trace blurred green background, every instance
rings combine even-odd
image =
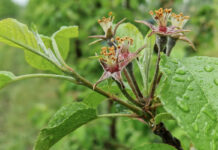
[[[64,25],[78,25],[80,30],[79,38],[71,40],[71,49],[68,61],[72,66],[91,81],[94,82],[99,78],[102,72],[101,68],[96,60],[91,60],[87,57],[94,55],[95,51],[101,45],[95,46],[87,46],[92,40],[88,39],[88,35],[102,34],[102,31],[97,22],[99,18],[108,14],[111,10],[116,17],[115,23],[126,16],[127,21],[136,25],[145,36],[149,29],[142,25],[135,24],[134,19],[152,20],[148,13],[149,11],[160,7],[169,8],[173,8],[176,13],[182,12],[191,17],[185,28],[193,30],[186,35],[193,41],[198,51],[195,52],[185,43],[179,41],[172,54],[172,55],[179,58],[200,55],[218,57],[218,36],[217,32],[218,26],[218,2],[211,0],[89,0],[13,0],[0,0],[0,20],[8,17],[15,18],[28,25],[35,24],[41,34],[50,35]],[[8,86],[0,91],[0,150],[31,150],[35,140],[40,129],[45,126],[51,116],[62,106],[74,100],[80,101],[92,91],[73,85],[67,82],[59,81],[52,79],[32,79],[19,82]],[[162,142],[159,138],[151,133],[147,126],[135,120],[123,118],[121,119],[103,119],[92,122],[64,138],[51,149],[54,150],[129,150],[132,146],[148,142]],[[38,73],[41,71],[31,68],[25,61],[23,51],[18,49],[12,48],[0,43],[0,71],[7,70],[19,75],[30,73]],[[182,129],[178,128],[175,121],[166,121],[167,127],[179,138],[186,149],[191,145],[190,141]],[[106,113],[112,109],[110,103],[104,102],[98,112]]]

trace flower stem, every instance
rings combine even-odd
[[[134,75],[133,69],[133,65],[131,62],[127,67],[128,72],[132,81],[137,93],[138,96],[141,100],[143,97],[143,96],[140,90],[137,82]]]
[[[160,56],[160,50],[158,50],[158,57],[156,63],[156,67],[154,77],[152,84],[150,95],[149,101],[148,104],[150,104],[150,100],[154,98],[154,94],[156,89],[157,81],[159,72],[159,68]]]
[[[137,99],[139,99],[139,97],[136,91],[135,86],[134,86],[132,81],[125,67],[123,71],[126,78],[128,82],[128,83],[130,86]]]
[[[160,54],[162,50],[164,50],[167,40],[168,39],[164,36],[160,36],[158,34],[156,38],[156,42],[158,49],[158,55],[156,63],[156,67],[154,77],[152,84],[150,95],[148,100],[148,104],[149,106],[151,101],[154,97],[154,96],[157,84],[159,72],[160,55]]]
[[[144,106],[144,105],[140,103],[133,98],[131,98],[133,97],[129,95],[129,94],[126,90],[126,89],[122,87],[120,83],[116,81],[117,84],[120,89],[120,90],[127,99],[132,103],[140,107]]]

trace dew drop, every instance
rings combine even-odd
[[[203,113],[205,113],[211,120],[216,121],[216,116],[214,115],[209,111],[205,109],[204,108]]]
[[[183,68],[178,68],[176,71],[177,74],[181,75],[185,75],[186,74],[186,70]]]
[[[190,91],[193,91],[194,89],[190,84],[187,89]]]
[[[190,76],[189,75],[187,79],[189,82],[193,81],[193,78]]]
[[[202,70],[197,71],[200,72],[200,73],[204,71]]]
[[[185,95],[184,93],[183,98],[188,100],[189,98],[189,97],[186,93]]]
[[[189,109],[188,105],[184,103],[184,102],[181,98],[177,97],[176,100],[178,101],[176,101],[179,108],[183,110],[184,112],[188,112],[189,110]]]
[[[204,68],[204,70],[208,72],[212,72],[214,69],[212,66],[208,65],[207,64]]]
[[[195,132],[198,132],[199,130],[198,124],[197,123],[193,123],[192,126]]]
[[[218,79],[214,79],[214,83],[218,86]]]
[[[174,76],[173,79],[174,80],[178,82],[184,82],[185,80],[185,79],[178,76]]]

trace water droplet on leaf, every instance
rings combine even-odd
[[[214,79],[214,83],[218,86],[218,79]]]
[[[194,89],[190,84],[187,89],[191,91],[195,90]]]
[[[174,80],[178,82],[184,82],[185,80],[186,79],[179,77],[181,76],[174,76],[173,79]]]
[[[212,72],[214,69],[212,66],[208,65],[207,64],[204,68],[204,70],[208,72]]]
[[[186,70],[183,68],[178,68],[176,71],[177,74],[184,75],[186,74]]]
[[[190,76],[189,75],[187,79],[189,82],[193,81],[193,78]]]
[[[189,98],[189,97],[186,93],[185,95],[184,93],[183,98],[188,100]]]
[[[194,130],[194,131],[198,132],[199,130],[198,124],[197,123],[193,123],[192,126]]]
[[[179,108],[183,110],[184,112],[188,112],[189,110],[189,108],[187,104],[185,104],[184,100],[180,99],[182,98],[177,97],[176,100],[178,101],[176,101]]]

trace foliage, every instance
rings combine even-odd
[[[76,129],[82,125],[88,122],[97,118],[96,114],[96,110],[89,107],[82,103],[72,103],[72,104],[62,107],[51,119],[48,124],[47,128],[42,129],[36,142],[35,149],[38,150],[45,150],[49,149],[49,148],[63,137]]]
[[[146,16],[148,10],[159,5],[168,7],[172,6],[179,10],[183,9],[186,14],[191,14],[195,17],[187,27],[195,30],[190,35],[194,38],[194,42],[201,54],[215,55],[213,39],[216,35],[214,31],[215,22],[213,18],[216,11],[211,5],[205,6],[202,1],[198,9],[193,8],[195,1],[188,2],[176,1],[172,2],[130,1],[94,1],[90,2],[76,1],[31,0],[27,7],[26,13],[28,24],[33,21],[41,32],[52,36],[40,35],[35,27],[30,28],[14,19],[7,19],[0,21],[0,41],[20,49],[24,50],[26,60],[31,66],[44,72],[51,72],[55,74],[36,73],[33,69],[25,68],[23,72],[19,68],[24,64],[18,63],[12,64],[16,61],[23,62],[19,51],[9,51],[7,46],[3,45],[0,52],[1,68],[14,71],[0,71],[0,88],[16,81],[32,78],[52,78],[64,80],[69,82],[58,82],[54,80],[32,80],[36,82],[20,82],[1,91],[2,98],[0,110],[1,116],[0,121],[3,131],[6,123],[1,123],[5,115],[4,106],[8,104],[7,99],[12,99],[8,93],[13,96],[14,101],[11,108],[17,114],[25,113],[23,119],[6,121],[9,125],[13,123],[18,128],[24,123],[27,129],[20,134],[18,129],[11,130],[11,135],[0,138],[0,143],[6,139],[10,141],[0,145],[0,149],[24,149],[32,147],[36,131],[42,128],[35,149],[46,149],[55,144],[51,149],[125,149],[138,147],[142,149],[160,149],[175,149],[165,144],[156,144],[162,141],[156,135],[161,136],[154,127],[158,126],[162,121],[172,135],[179,139],[184,150],[192,148],[203,149],[207,148],[216,149],[217,142],[216,127],[216,95],[215,91],[216,85],[216,58],[196,57],[179,60],[165,56],[161,56],[160,71],[164,74],[157,93],[155,92],[151,107],[154,116],[144,113],[148,118],[143,120],[149,125],[142,124],[137,118],[142,115],[137,102],[135,107],[131,107],[132,103],[128,101],[130,97],[122,93],[119,88],[113,80],[105,81],[96,89],[97,93],[92,92],[92,84],[88,81],[95,81],[100,74],[100,65],[94,60],[86,59],[86,56],[93,56],[95,52],[99,52],[100,46],[106,46],[108,42],[102,42],[93,46],[88,46],[87,36],[93,33],[101,33],[96,24],[96,19],[112,10],[117,15],[114,23],[127,16],[128,21],[120,25],[116,35],[122,36],[131,36],[134,40],[134,44],[130,48],[132,53],[146,42],[147,46],[133,62],[134,74],[145,99],[149,96],[155,70],[156,54],[152,55],[155,42],[155,36],[149,37],[145,27],[134,23],[134,19],[146,19],[152,22],[150,18]],[[193,93],[188,95],[189,99],[184,102],[177,101],[177,97],[182,95],[190,78],[195,78],[192,82],[199,86]],[[178,42],[172,55],[180,58],[184,56],[182,43]],[[139,101],[123,73],[123,79],[126,91],[135,99]],[[177,75],[184,72],[176,68],[181,66],[189,71],[183,75],[188,81],[182,82],[175,80],[183,80]],[[82,125],[91,119],[113,117],[109,119],[97,120],[75,131],[78,126]],[[32,85],[26,93],[39,90],[29,98],[22,94],[28,85]],[[11,142],[11,137],[17,133],[19,138],[15,137],[13,144],[7,147],[3,147]],[[61,107],[61,108],[52,118],[47,127],[44,127],[52,114]],[[50,122],[57,119],[60,124],[53,126]],[[94,115],[85,115],[87,109],[92,110]],[[29,137],[24,143],[24,134],[29,131]],[[211,72],[203,71],[199,73],[199,68],[210,70],[213,65]],[[197,112],[196,123],[190,122]],[[9,11],[8,16],[4,14],[3,18],[14,16]],[[67,111],[68,118],[60,112]],[[78,36],[78,27],[73,24],[80,26],[80,36]],[[26,105],[30,106],[25,111],[21,111]],[[14,118],[12,114],[7,114],[7,118]],[[112,130],[119,137],[113,137]],[[90,90],[76,84],[87,86]],[[42,93],[46,93],[48,97],[44,98]],[[76,113],[79,108],[83,113]],[[5,58],[11,53],[13,57]],[[117,101],[110,103],[114,97]],[[132,110],[139,115],[131,114]],[[34,74],[18,75],[25,73],[32,73]],[[72,96],[74,101],[84,101],[82,102],[72,102]],[[72,63],[72,68],[66,65]],[[15,69],[10,69],[11,63]],[[72,121],[74,126],[68,126]],[[187,51],[187,55],[193,54]],[[108,93],[117,96],[112,97]],[[122,116],[126,118],[116,119]],[[202,51],[206,47],[206,52]],[[168,88],[173,86],[173,90]],[[78,106],[82,105],[82,110]],[[11,129],[11,125],[6,128]],[[65,135],[69,135],[62,140]],[[63,25],[69,25],[62,28]],[[164,104],[163,108],[160,103]]]
[[[217,149],[217,137],[218,129],[216,119],[217,121],[217,92],[218,88],[217,75],[217,68],[218,60],[217,58],[203,57],[197,57],[187,58],[181,61],[173,59],[169,59],[165,56],[162,56],[161,69],[164,74],[164,78],[160,93],[160,97],[167,111],[174,116],[180,126],[185,129],[185,130],[192,140],[197,149],[202,150],[210,147],[210,149]],[[201,64],[205,63],[205,65]]]

